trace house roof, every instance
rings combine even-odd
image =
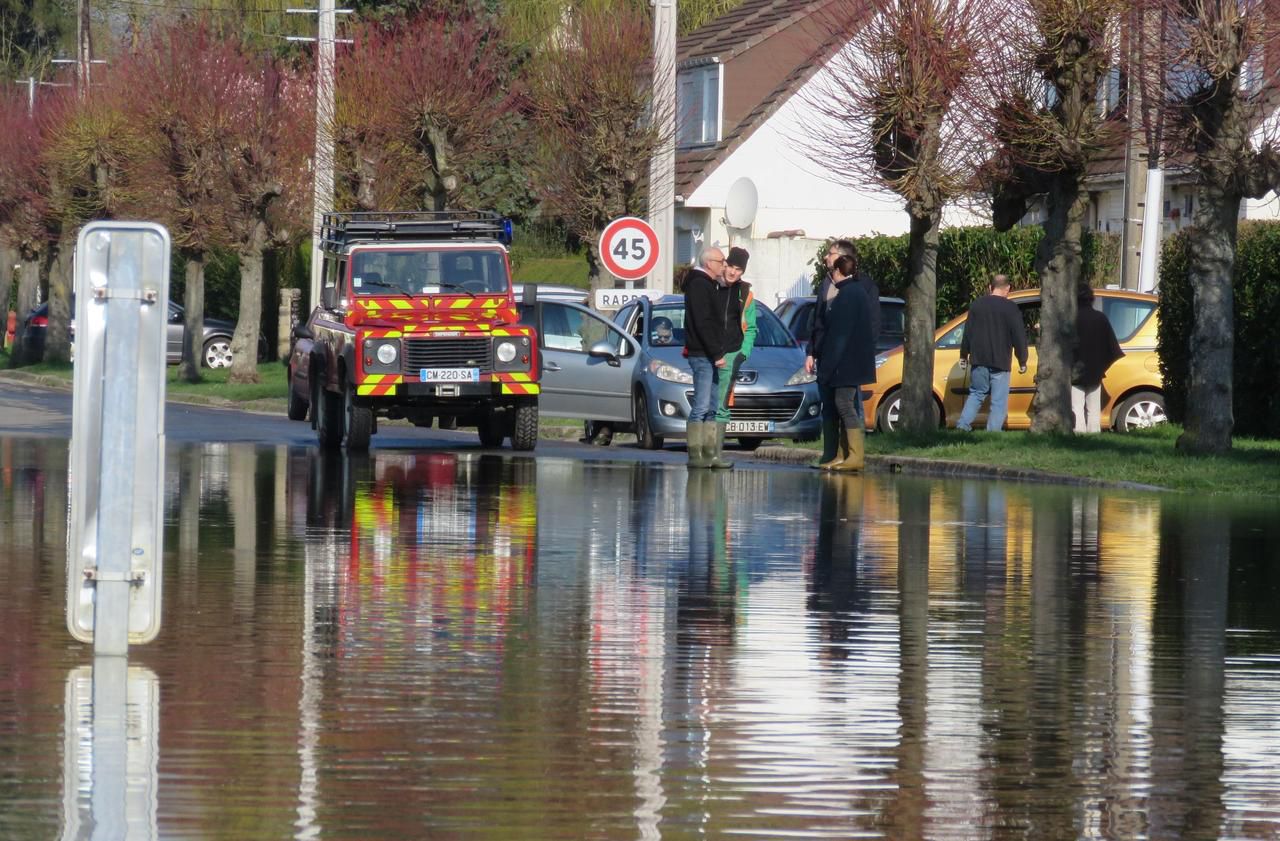
[[[809,0],[805,3],[794,0],[746,0],[731,11],[681,38],[677,50],[677,61],[681,63],[717,58],[723,61],[743,52],[794,22],[809,15],[818,7],[828,5],[829,0]]]
[[[748,0],[732,11],[681,39],[678,49],[678,61],[682,64],[714,59],[725,62],[743,53],[804,18],[817,14],[835,5],[838,0],[810,0],[804,3],[793,0]],[[721,141],[716,144],[677,151],[675,194],[686,198],[767,120],[784,103],[799,90],[844,42],[844,37],[834,37],[819,45],[771,89],[760,88],[758,104],[735,126],[725,126]]]

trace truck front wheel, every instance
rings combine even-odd
[[[355,401],[355,384],[347,383],[343,390],[344,426],[343,430],[346,448],[353,451],[362,451],[368,449],[374,426],[373,412],[370,408],[359,406]]]
[[[318,442],[321,448],[329,450],[338,448],[341,444],[343,435],[343,408],[342,401],[318,382],[316,386],[312,402],[312,410]]]
[[[539,419],[538,406],[536,401],[518,403],[514,408],[511,435],[512,449],[518,451],[532,451],[537,444]]]

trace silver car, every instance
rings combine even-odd
[[[657,301],[641,300],[623,307],[611,322],[582,305],[539,299],[536,308],[522,307],[522,320],[538,329],[543,368],[540,413],[545,417],[579,418],[587,422],[587,437],[605,444],[613,431],[634,431],[642,448],[660,449],[667,438],[684,438],[692,393],[692,372],[683,354],[684,297],[668,295]],[[804,352],[771,310],[760,306],[757,319],[759,331],[755,351],[738,373],[728,435],[735,438],[743,449],[754,449],[769,438],[814,439],[820,433],[820,403],[814,377],[804,371]]]

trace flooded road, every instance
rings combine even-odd
[[[439,451],[322,457],[312,448],[173,444],[167,456],[163,625],[155,643],[131,649],[128,677],[126,822],[129,838],[497,838],[1276,839],[1280,833],[1280,508],[1173,496],[888,476],[842,477],[785,469],[689,473],[681,466]],[[0,839],[88,838],[106,775],[91,748],[92,653],[65,630],[67,442],[3,437],[0,467]]]

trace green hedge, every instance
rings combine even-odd
[[[1233,408],[1235,435],[1280,437],[1280,360],[1277,355],[1276,330],[1280,322],[1280,223],[1253,221],[1240,224],[1233,281],[1234,301]],[[1185,230],[1165,240],[1160,265],[1160,317],[1158,347],[1165,392],[1166,409],[1171,419],[1180,422],[1185,419],[1193,311],[1193,296],[1189,279],[1190,234]]]
[[[971,302],[984,290],[992,274],[1003,273],[1009,276],[1015,289],[1035,287],[1039,283],[1034,269],[1035,253],[1044,231],[1038,226],[1025,226],[1000,233],[989,227],[965,227],[947,228],[941,231],[937,264],[937,317],[939,325],[966,310]],[[877,235],[854,238],[858,248],[861,267],[877,281],[884,295],[905,297],[907,282],[908,234],[895,236]],[[1101,286],[1118,282],[1120,241],[1117,235],[1086,232],[1082,243],[1085,272],[1093,286]],[[818,251],[815,266],[814,284],[816,289],[825,270],[822,259],[830,243],[829,239]]]

